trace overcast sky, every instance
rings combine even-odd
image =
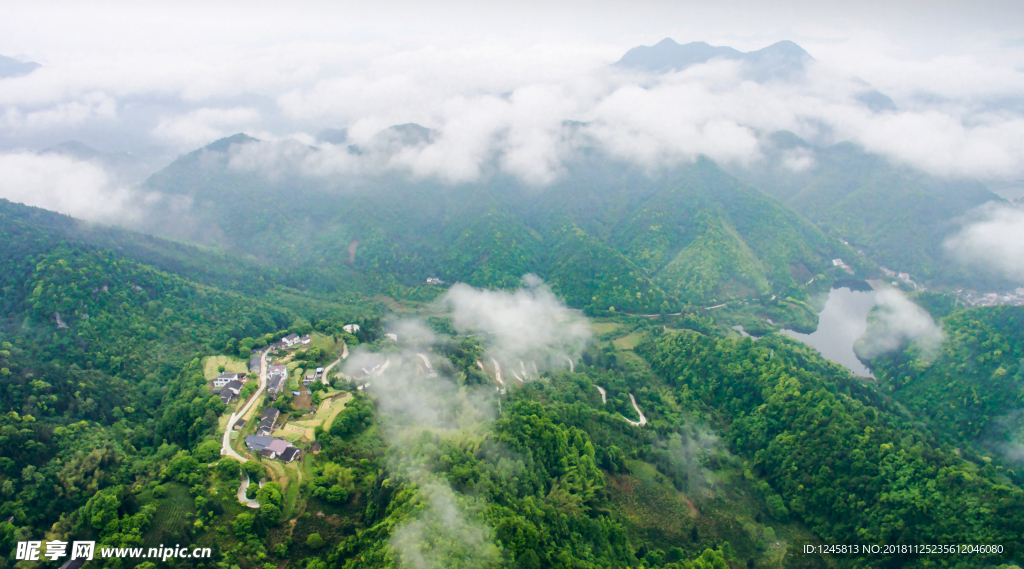
[[[717,160],[747,162],[761,159],[764,133],[784,128],[820,142],[851,140],[897,161],[941,175],[1013,180],[1024,176],[1024,2],[853,2],[842,6],[818,2],[445,2],[142,2],[25,2],[7,6],[0,27],[0,54],[40,62],[43,67],[27,76],[0,80],[0,150],[17,158],[68,139],[80,140],[101,150],[157,157],[155,164],[241,130],[267,140],[294,138],[310,143],[321,129],[347,127],[354,142],[366,142],[386,126],[416,121],[443,133],[436,145],[391,160],[419,174],[461,181],[479,176],[481,163],[497,157],[506,169],[537,185],[553,180],[569,147],[559,129],[564,120],[587,121],[589,137],[623,158],[653,166],[706,154]],[[712,64],[651,80],[612,74],[607,67],[631,47],[656,43],[667,36],[681,43],[698,40],[749,51],[786,39],[799,43],[819,62],[807,81],[800,85],[752,85],[730,64]],[[862,86],[860,78],[897,101],[899,113],[868,113],[852,99]],[[813,164],[812,158],[798,157],[794,164]]]

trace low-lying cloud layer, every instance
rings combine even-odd
[[[420,16],[446,21],[432,41],[408,31],[426,29],[422,22],[399,24],[395,13],[409,14],[414,8],[382,12],[377,27],[358,24],[362,15],[322,7],[324,20],[299,9],[285,13],[245,6],[245,20],[226,7],[212,8],[211,21],[231,21],[232,36],[224,28],[195,30],[195,17],[180,10],[161,15],[160,26],[138,26],[149,42],[131,42],[124,30],[67,47],[51,12],[26,8],[6,35],[34,45],[17,48],[44,65],[28,75],[2,80],[0,107],[0,148],[38,148],[75,137],[107,150],[142,150],[148,145],[182,153],[240,130],[272,141],[294,138],[308,144],[323,127],[348,128],[352,143],[368,149],[383,128],[417,122],[438,132],[436,139],[389,153],[383,166],[456,183],[485,176],[493,165],[534,185],[555,181],[581,146],[597,147],[616,157],[655,169],[707,156],[723,162],[749,163],[761,159],[767,134],[784,128],[821,144],[850,140],[898,162],[944,176],[1014,177],[1024,174],[1023,46],[981,33],[975,41],[922,56],[908,51],[905,38],[884,38],[863,30],[782,36],[777,31],[739,34],[728,26],[712,31],[695,20],[675,29],[645,21],[628,35],[559,33],[559,21],[547,22],[545,35],[521,39],[510,29],[501,34],[473,32],[495,22],[468,23],[469,14],[449,18],[444,8]],[[752,81],[739,62],[716,60],[665,74],[635,72],[609,66],[632,46],[655,43],[667,34],[684,43],[698,39],[751,51],[785,38],[799,41],[819,61],[809,62],[806,73],[790,80]],[[328,173],[353,167],[347,153],[321,153],[317,172]],[[102,19],[101,11],[66,9],[60,11],[67,27],[82,28],[81,19]],[[861,97],[873,86],[895,99],[895,108],[869,108]],[[785,163],[796,171],[814,166],[813,156],[791,156]],[[735,12],[778,18],[777,11],[751,5]],[[705,10],[700,17],[714,19],[716,10]],[[146,8],[131,13],[145,21]],[[26,35],[23,28],[35,24],[37,32]],[[608,21],[624,23],[623,14]]]
[[[17,152],[0,155],[0,196],[9,200],[66,214],[83,220],[111,223],[128,223],[140,214],[145,201],[134,191],[115,182],[101,166],[62,155]]]
[[[886,288],[876,293],[877,307],[873,312],[866,332],[858,342],[857,350],[860,355],[870,358],[899,349],[908,343],[914,345],[927,358],[933,357],[944,339],[944,334],[928,312],[910,300],[899,290]]]
[[[962,230],[948,239],[945,244],[946,249],[965,265],[997,274],[1009,280],[1024,284],[1024,208],[991,203],[983,206],[969,216],[969,220]]]
[[[567,356],[575,358],[581,353],[591,336],[591,330],[587,320],[579,311],[569,309],[536,275],[526,275],[524,279],[524,287],[513,293],[502,291],[476,289],[464,284],[456,284],[449,289],[439,302],[449,308],[454,326],[461,333],[484,333],[488,356],[513,365],[520,361],[535,362],[540,370],[563,367]]]

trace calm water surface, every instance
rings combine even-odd
[[[828,300],[820,315],[818,329],[810,335],[783,329],[782,333],[799,340],[817,349],[823,356],[848,368],[854,375],[871,376],[871,372],[856,356],[853,349],[854,342],[867,330],[867,315],[876,303],[875,291],[863,292],[853,291],[848,288],[837,288],[830,291]]]

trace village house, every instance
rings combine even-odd
[[[301,458],[301,450],[291,445],[288,441],[281,439],[267,436],[253,435],[248,435],[245,440],[245,444],[250,451],[263,457],[288,462]]]
[[[242,430],[246,424],[246,421],[243,419],[238,419],[233,426],[234,431],[235,430]]]
[[[237,396],[237,394],[225,389],[221,389],[213,392],[214,395],[218,396],[225,405],[229,405]]]
[[[220,398],[225,405],[229,404],[238,396],[242,386],[242,383],[236,380],[232,380],[225,384],[219,389],[213,390],[212,393]]]
[[[304,335],[300,340],[302,345],[306,345],[310,344],[312,340],[310,335]]]
[[[246,374],[242,373],[221,373],[218,377],[213,380],[213,386],[216,388],[220,388],[232,381],[239,381],[244,383],[246,380]]]
[[[254,356],[250,359],[249,366],[249,372],[252,373],[259,374],[261,370],[261,356]]]
[[[286,365],[273,365],[268,368],[267,391],[268,395],[273,399],[283,390],[288,378],[288,373]]]
[[[286,348],[294,346],[300,342],[300,339],[298,335],[293,333],[281,339],[281,344]]]
[[[306,374],[304,377],[303,381],[303,385],[307,387],[311,385],[316,379],[316,378],[315,374]]]
[[[258,435],[266,436],[270,435],[280,414],[279,410],[274,407],[268,407],[263,412],[260,419],[260,423],[255,432]]]
[[[302,451],[298,448],[293,446],[289,446],[278,456],[278,460],[288,463],[301,458]]]
[[[350,334],[354,334],[360,331],[360,326],[357,324],[348,324],[343,326],[344,331]]]

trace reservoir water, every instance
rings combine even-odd
[[[876,303],[876,293],[872,291],[854,291],[848,288],[837,288],[831,290],[825,306],[820,314],[818,327],[811,335],[783,329],[782,333],[799,340],[817,349],[823,356],[848,368],[855,376],[871,376],[871,372],[856,356],[853,349],[854,342],[867,330],[867,315]]]

